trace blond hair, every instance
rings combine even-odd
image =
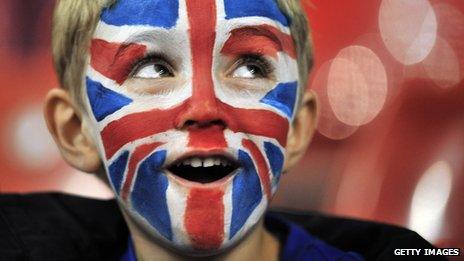
[[[99,20],[101,11],[112,4],[116,0],[57,0],[53,15],[52,30],[52,52],[54,65],[58,78],[60,86],[68,91],[73,99],[84,109],[82,96],[83,90],[83,81],[90,44],[94,31]]]
[[[115,3],[118,0],[58,0],[56,4],[53,16],[52,35],[52,51],[54,66],[57,73],[60,86],[68,90],[72,98],[83,108],[83,81],[90,43],[100,16],[102,10]],[[299,0],[277,0],[280,8],[290,20],[290,31],[296,46],[298,67],[299,71],[300,97],[307,84],[308,74],[312,64],[312,57],[310,35],[308,26],[306,16],[300,4]]]

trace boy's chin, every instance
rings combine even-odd
[[[126,220],[131,228],[131,233],[134,233],[133,229],[138,230],[136,234],[141,234],[148,240],[160,247],[181,256],[192,257],[202,257],[215,256],[225,254],[249,237],[252,232],[256,230],[264,214],[264,212],[257,216],[255,216],[256,220],[253,224],[249,223],[237,234],[231,239],[226,238],[222,244],[219,247],[203,246],[194,245],[188,238],[188,236],[182,228],[173,226],[174,233],[184,239],[178,242],[169,240],[164,237],[155,229],[142,217],[133,211],[129,211],[120,202],[120,208],[122,208]],[[206,231],[209,224],[204,224],[204,227]]]
[[[225,242],[219,247],[196,247],[191,244],[181,244],[171,241],[166,240],[165,238],[160,236],[157,232],[152,229],[149,232],[154,243],[155,243],[181,256],[192,257],[205,257],[223,255],[230,251],[245,240],[258,226],[259,222],[255,224],[247,230],[243,230],[241,234],[236,236],[232,239]]]

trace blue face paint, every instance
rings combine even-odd
[[[297,82],[289,82],[287,83],[282,83],[278,84],[275,88],[270,91],[262,98],[260,102],[271,106],[279,110],[284,113],[288,117],[292,119],[297,96],[297,86],[298,86]]]
[[[253,162],[250,156],[245,152],[239,149],[239,162],[244,163],[242,172],[235,176],[233,180],[232,203],[232,214],[229,239],[231,239],[242,227],[255,208],[258,206],[262,199],[261,183]]]
[[[94,81],[87,77],[86,80],[87,92],[89,100],[90,105],[93,113],[97,121],[101,121],[107,116],[113,113],[132,102],[132,100],[123,95],[104,87],[101,83]]]
[[[115,189],[115,192],[119,195],[121,187],[121,184],[124,176],[124,172],[126,168],[129,155],[129,151],[124,151],[109,167],[109,172],[112,183]]]
[[[278,147],[272,143],[268,142],[264,142],[264,146],[265,152],[270,164],[271,170],[273,174],[274,178],[272,182],[274,187],[275,186],[276,186],[279,181],[283,166],[284,162],[284,156],[282,152],[279,147]]]
[[[104,10],[101,15],[101,20],[108,24],[117,26],[128,25],[147,25],[157,27],[162,27],[168,29],[175,26],[179,15],[179,4],[177,0],[119,0],[115,5]]]
[[[164,150],[153,153],[140,164],[131,196],[132,207],[143,217],[164,237],[169,240],[172,240],[172,235],[171,222],[168,209],[166,197],[166,192],[168,185],[168,178],[162,173],[160,169],[166,158],[166,151]]]
[[[280,22],[283,26],[288,26],[289,24],[287,17],[281,12],[276,1],[274,0],[224,0],[224,6],[226,15],[226,19],[231,19],[235,18],[256,16],[265,17]]]

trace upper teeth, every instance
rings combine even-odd
[[[231,164],[228,160],[218,157],[210,157],[206,158],[192,157],[194,158],[190,158],[186,159],[176,165],[189,165],[196,168],[197,167],[209,167],[222,165],[223,166],[227,166]]]

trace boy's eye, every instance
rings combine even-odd
[[[173,77],[173,74],[171,70],[168,66],[163,63],[150,62],[141,65],[136,68],[134,74],[133,72],[133,77],[138,78],[154,79],[158,78],[167,77]]]
[[[251,64],[243,64],[245,65],[241,65],[233,71],[232,76],[232,77],[237,78],[246,78],[250,79],[257,78],[261,78],[265,77],[264,73],[261,68],[255,65]]]
[[[268,61],[261,57],[253,55],[249,55],[241,58],[236,63],[235,68],[229,75],[233,78],[251,79],[264,78],[268,78],[273,71],[273,69],[271,65]]]

